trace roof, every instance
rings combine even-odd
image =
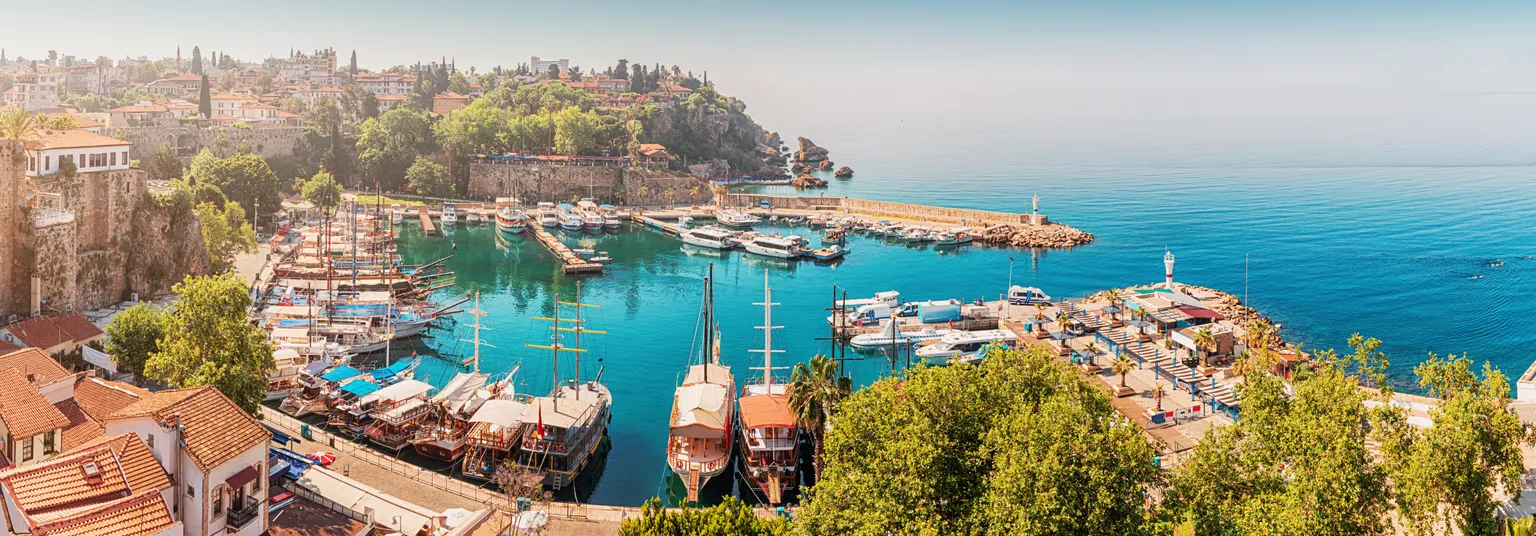
[[[65,400],[55,404],[55,408],[68,419],[69,425],[63,429],[62,434],[61,448],[65,450],[73,449],[80,445],[89,443],[102,437],[105,433],[104,425],[99,421],[90,417],[74,400]]]
[[[171,486],[171,482],[167,474],[141,438],[136,433],[124,433],[108,436],[101,436],[67,451],[66,454],[90,450],[100,446],[107,446],[116,455],[129,487],[136,493],[145,489],[160,490]]]
[[[464,95],[459,94],[452,92],[444,92],[438,94],[434,96],[434,99],[464,100],[467,100],[471,97]]]
[[[92,448],[33,464],[0,472],[0,481],[5,485],[7,495],[22,512],[35,513],[62,508],[88,501],[119,497],[129,492],[128,481],[111,448],[105,445],[97,445]],[[93,464],[99,478],[88,478],[85,473],[89,464]]]
[[[167,81],[200,81],[203,77],[197,74],[188,72],[189,73],[183,73],[173,77],[160,79]]]
[[[501,399],[493,399],[485,402],[471,417],[470,422],[475,423],[487,423],[510,427],[518,425],[521,421],[521,416],[526,412],[527,404],[511,400]]]
[[[348,383],[341,387],[341,391],[356,396],[365,396],[373,393],[381,389],[378,385],[368,381],[360,380],[356,380]]]
[[[248,95],[242,95],[222,94],[210,97],[211,100],[226,100],[249,101],[255,101],[258,99],[254,96]]]
[[[73,130],[67,131],[47,130],[38,136],[42,149],[94,148],[99,147],[130,146],[131,142],[126,141],[83,130]]]
[[[381,400],[398,401],[420,396],[430,391],[432,387],[424,382],[411,379],[407,379],[380,389],[363,397],[359,402],[364,403]]]
[[[12,437],[25,438],[44,432],[72,425],[70,419],[48,402],[32,384],[27,381],[23,374],[15,369],[6,369],[0,372],[0,417]]]
[[[674,433],[691,437],[702,436],[712,437],[723,436],[730,424],[729,392],[726,387],[712,383],[700,383],[677,388],[675,393],[671,428]]]
[[[179,523],[172,518],[161,494],[149,489],[114,501],[95,504],[54,514],[36,516],[37,525],[31,528],[33,534],[41,536],[144,536],[158,533]]]
[[[362,372],[350,366],[343,365],[331,370],[320,376],[320,379],[329,382],[335,382],[351,378],[362,374]]]
[[[32,376],[40,384],[50,384],[73,375],[51,357],[38,348],[24,348],[0,356],[0,370],[9,369],[16,369],[23,377]]]
[[[742,422],[745,427],[750,429],[767,428],[792,428],[795,424],[794,417],[787,404],[788,396],[781,394],[764,394],[740,397],[739,402]]]
[[[651,143],[652,144],[640,144],[636,146],[636,152],[645,156],[652,156],[658,154],[666,154],[666,149],[663,145]]]
[[[570,428],[577,424],[578,420],[594,403],[592,398],[575,399],[571,398],[562,398],[557,401],[551,397],[533,398],[522,416],[522,421],[526,423],[541,423],[545,426],[560,428]]]
[[[176,416],[180,416],[186,452],[204,472],[254,447],[265,444],[270,438],[270,433],[253,418],[213,386],[155,392],[110,416],[107,421],[151,415],[164,426]]]
[[[384,95],[377,95],[375,98],[380,101],[404,101],[407,96],[400,94],[386,94]]]
[[[101,420],[149,395],[148,391],[126,383],[104,380],[92,377],[83,377],[75,383],[73,401],[93,419]]]

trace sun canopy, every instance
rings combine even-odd
[[[674,407],[671,426],[672,434],[690,437],[723,437],[729,425],[728,391],[725,387],[711,383],[701,383],[678,388],[675,394]]]
[[[521,417],[527,409],[527,404],[510,400],[500,399],[494,399],[486,402],[478,409],[469,421],[473,423],[485,423],[508,427],[512,427],[521,423]]]
[[[542,423],[545,427],[567,428],[575,427],[585,414],[589,414],[594,401],[591,397],[579,399],[571,398],[562,398],[557,401],[550,397],[533,398],[533,403],[526,408],[522,416],[522,421],[529,423]]]
[[[379,379],[387,378],[395,376],[414,366],[416,361],[413,359],[407,359],[395,363],[386,368],[373,370],[372,374],[374,378]]]
[[[343,365],[321,375],[321,379],[328,382],[337,382],[359,376],[362,372],[352,367]]]
[[[704,383],[707,374],[708,383],[723,385],[731,385],[733,382],[733,376],[728,368],[720,365],[711,363],[711,364],[691,365],[683,383],[685,385]]]
[[[392,424],[398,424],[413,413],[427,404],[427,402],[421,399],[411,399],[381,414],[376,416],[376,418]]]
[[[1190,319],[1203,319],[1218,320],[1224,318],[1221,314],[1213,310],[1201,307],[1184,306],[1180,306],[1178,310]]]
[[[431,390],[430,384],[416,380],[405,380],[380,389],[362,398],[359,402],[365,404],[370,402],[386,400],[403,400],[422,395]]]
[[[742,397],[739,402],[742,422],[747,429],[773,428],[792,428],[795,423],[793,416],[788,407],[786,395],[778,394],[766,394],[762,395],[753,395]]]
[[[340,391],[357,396],[365,396],[380,390],[379,386],[373,383],[359,380],[350,382],[342,387]]]
[[[475,373],[459,373],[435,395],[431,399],[432,403],[444,405],[451,411],[458,411],[474,397],[476,392],[485,385],[489,378],[489,374]]]

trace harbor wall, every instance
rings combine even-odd
[[[1020,214],[980,210],[942,207],[844,197],[796,196],[777,196],[753,194],[730,194],[731,202],[755,207],[765,200],[774,208],[806,210],[841,210],[850,213],[875,217],[985,226],[1009,224],[1046,225],[1050,221],[1043,215]]]
[[[154,156],[162,144],[169,144],[179,158],[188,159],[205,148],[212,149],[221,156],[233,155],[240,142],[248,142],[253,154],[266,158],[292,155],[303,137],[304,128],[295,126],[274,126],[240,129],[225,127],[214,127],[204,128],[194,125],[182,126],[118,127],[110,129],[104,134],[133,143],[132,151],[138,160],[145,161]]]
[[[627,205],[666,203],[709,203],[713,201],[712,189],[692,176],[671,174],[645,169],[610,166],[585,166],[531,165],[471,163],[468,197],[489,200],[496,197],[517,197],[527,204],[540,201],[567,202],[586,197],[596,198],[599,202]]]
[[[23,229],[18,220],[25,217],[21,189],[24,182],[25,153],[20,143],[13,141],[0,141],[0,313],[9,313],[16,310],[16,305],[24,300],[27,285],[24,277],[18,277],[23,260],[20,254],[19,242],[29,233],[30,225]]]

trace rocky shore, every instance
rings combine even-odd
[[[1194,285],[1190,285],[1176,282],[1175,285],[1186,293],[1204,302],[1228,320],[1240,326],[1245,325],[1252,320],[1262,320],[1269,321],[1270,319],[1251,307],[1244,305],[1240,298],[1230,293],[1211,288]],[[1162,283],[1151,284],[1126,287],[1123,291],[1131,291],[1164,287]],[[1092,299],[1102,299],[1101,293],[1095,295]]]
[[[1056,223],[1050,223],[1042,226],[1024,225],[1004,225],[989,229],[977,238],[981,242],[989,245],[1028,248],[1069,248],[1092,242],[1094,238],[1092,234],[1070,226]]]

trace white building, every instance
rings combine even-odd
[[[255,96],[247,95],[220,94],[210,97],[212,111],[212,115],[228,115],[238,117],[242,116],[241,110],[245,106],[259,104],[258,100]]]
[[[401,94],[387,94],[385,95],[377,95],[376,99],[378,103],[378,110],[380,114],[396,108],[404,104],[408,96]]]
[[[27,151],[27,177],[40,177],[60,172],[63,161],[73,162],[78,173],[129,169],[131,143],[126,141],[82,130],[54,131],[49,130],[40,135],[40,144],[38,148]]]
[[[312,109],[316,102],[323,98],[340,99],[343,89],[336,87],[320,87],[316,88],[300,89],[292,93],[305,103],[307,109]]]
[[[23,73],[15,75],[13,87],[1,95],[4,107],[20,108],[30,111],[36,111],[58,107],[58,86],[63,76],[58,73],[48,72],[46,73]]]
[[[546,73],[552,65],[557,67],[560,72],[569,72],[569,60],[564,58],[556,60],[542,60],[536,56],[532,56],[529,64],[530,68],[535,76]]]
[[[417,80],[416,76],[396,73],[360,73],[355,76],[353,81],[373,93],[376,97],[387,95],[405,95],[411,92]]]
[[[307,55],[302,52],[294,52],[287,59],[278,60],[278,76],[287,79],[303,81],[314,85],[327,86],[336,85],[336,55],[334,49],[318,50],[313,55]]]

